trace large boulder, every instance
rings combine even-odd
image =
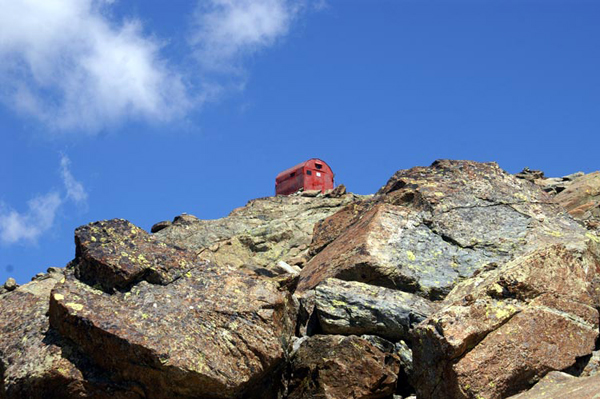
[[[544,246],[560,243],[577,242],[581,235],[581,228],[568,214],[537,186],[504,172],[494,163],[443,160],[434,162],[430,167],[418,167],[397,172],[381,190],[373,201],[362,205],[357,214],[346,207],[338,221],[335,216],[319,225],[324,229],[328,226],[350,226],[335,233],[332,228],[326,233],[315,233],[315,237],[326,237],[314,248],[322,250],[308,262],[301,273],[297,289],[299,293],[312,289],[326,279],[331,277],[362,282],[415,293],[433,299],[441,299],[459,282],[485,267],[504,264],[518,256]]]
[[[334,399],[366,399],[389,398],[395,392],[400,361],[394,353],[386,353],[365,339],[354,336],[347,336],[331,335],[321,336],[317,335],[303,341],[291,359],[290,366],[289,399],[311,399],[315,398]]]
[[[436,309],[436,305],[429,301],[413,294],[357,282],[351,282],[335,279],[327,279],[315,289],[315,307],[320,326],[323,332],[328,334],[361,335],[365,334],[376,335],[393,341],[406,340],[412,327],[422,321]]]
[[[559,372],[551,372],[530,390],[526,392],[510,397],[509,399],[596,399],[600,398],[600,375],[584,378],[577,378],[567,374]]]
[[[154,241],[140,240],[133,230],[121,229],[123,220],[103,221],[105,243],[119,243],[119,248],[126,248],[127,256],[115,256],[115,244],[99,246],[90,251],[81,247],[94,240],[77,240],[77,255],[86,257],[73,262],[80,267],[83,263],[103,266],[87,269],[86,280],[97,281],[102,285],[116,281],[143,257],[154,270],[134,279],[131,286],[120,286],[119,290],[107,292],[70,276],[52,290],[49,313],[51,326],[73,343],[102,369],[109,370],[114,381],[138,385],[146,398],[178,397],[183,398],[234,398],[251,394],[282,368],[288,343],[293,333],[295,312],[290,293],[280,291],[277,282],[246,270],[195,260],[195,254]],[[178,277],[171,280],[157,277],[172,276],[176,271]],[[187,272],[180,274],[184,262]]]
[[[106,375],[92,365],[89,360],[49,328],[48,317],[48,303],[51,291],[56,284],[64,278],[62,274],[52,273],[41,279],[26,284],[9,293],[0,296],[0,399],[19,398],[45,399],[52,398],[142,398],[132,387],[118,385],[109,381]]]
[[[201,220],[190,215],[176,217],[171,225],[154,234],[162,241],[197,252],[201,259],[207,260],[223,265],[239,266],[250,265],[269,268],[281,260],[291,265],[302,265],[308,257],[308,248],[312,238],[314,224],[338,211],[345,206],[367,196],[357,196],[350,193],[336,198],[328,198],[324,197],[310,198],[298,196],[281,196],[255,199],[248,202],[246,206],[234,210],[227,217],[213,220]]]
[[[560,244],[543,248],[516,259],[498,268],[485,271],[455,287],[441,305],[441,309],[415,328],[413,345],[414,377],[419,399],[499,399],[526,389],[550,371],[566,369],[574,364],[578,358],[592,354],[599,334],[600,266],[597,247],[594,240],[583,241],[590,247],[582,250],[577,243],[569,247]]]
[[[105,220],[78,227],[75,232],[76,257],[73,263],[76,275],[79,279],[91,285],[95,285],[109,292],[115,289],[124,289],[141,280],[146,280],[156,284],[167,284],[180,277],[188,270],[196,255],[182,249],[159,241],[142,229],[123,219]]]

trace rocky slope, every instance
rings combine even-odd
[[[256,199],[219,220],[200,220],[188,214],[154,226],[152,235],[124,220],[100,221],[75,230],[76,258],[63,269],[52,269],[20,288],[11,280],[0,290],[0,398],[265,398],[396,399],[416,395],[417,399],[595,398],[600,389],[600,316],[600,237],[599,233],[600,173],[578,174],[559,179],[546,179],[541,172],[526,170],[513,177],[493,163],[440,160],[430,166],[398,171],[374,196],[357,196],[340,189],[325,196],[314,193]]]

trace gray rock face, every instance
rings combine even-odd
[[[531,183],[514,177],[503,171],[494,163],[483,164],[469,161],[438,161],[426,169],[421,167],[397,172],[375,198],[376,205],[363,207],[362,214],[349,216],[354,223],[307,263],[300,276],[298,291],[312,289],[325,279],[332,277],[363,282],[413,292],[432,299],[442,299],[458,281],[471,276],[480,269],[506,263],[517,256],[543,246],[559,243],[580,243],[582,228],[558,205],[553,203],[548,195]],[[327,226],[327,219],[320,225]]]
[[[348,282],[336,279],[328,279],[315,288],[315,305],[320,325],[324,332],[328,334],[360,335],[365,334],[377,335],[395,341],[408,338],[409,330],[416,324],[423,320],[436,309],[435,305],[428,300],[412,294],[357,282]]]
[[[154,235],[161,240],[194,251],[201,259],[215,262],[222,265],[241,266],[247,264],[268,268],[282,260],[291,265],[301,265],[305,262],[315,223],[331,215],[346,205],[363,197],[349,194],[334,198],[309,198],[298,196],[282,196],[256,199],[249,202],[246,206],[232,211],[228,217],[214,220],[201,220],[186,214],[185,218],[177,217],[172,225],[159,231]]]

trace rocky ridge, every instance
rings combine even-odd
[[[600,285],[600,172],[548,179],[540,172],[527,169],[513,177],[493,163],[441,160],[427,166],[398,171],[374,196],[356,196],[341,188],[325,195],[314,193],[256,199],[222,219],[204,220],[185,214],[152,227],[153,235],[122,219],[91,223],[75,230],[76,257],[63,269],[53,268],[21,287],[9,280],[0,291],[0,398],[295,398],[361,398],[475,399],[571,397],[592,398],[600,391],[598,376]]]

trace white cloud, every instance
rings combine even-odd
[[[72,200],[76,203],[80,205],[85,205],[87,201],[88,195],[82,184],[75,179],[72,174],[70,170],[70,159],[66,155],[62,155],[60,164],[61,168],[61,175],[64,185],[66,189],[67,198]]]
[[[191,104],[182,77],[171,69],[160,53],[161,48],[158,42],[144,34],[139,21],[131,20],[118,25],[110,22],[103,11],[113,0],[0,0],[0,83],[4,100],[21,111],[34,116],[53,127],[60,129],[81,129],[96,131],[130,117],[157,120],[168,120],[185,112]]]
[[[187,54],[173,52],[174,58],[168,61],[163,43],[148,33],[137,18],[119,22],[112,16],[114,0],[0,0],[0,101],[27,116],[32,116],[55,131],[80,131],[93,133],[118,125],[127,120],[170,121],[183,117],[206,101],[216,99],[226,90],[240,90],[244,87],[243,64],[247,57],[273,45],[288,34],[293,24],[304,11],[322,9],[325,0],[189,0],[193,24],[187,31]],[[187,59],[191,54],[196,61],[192,69]],[[182,41],[184,34],[180,38],[169,38],[170,42]]]
[[[21,241],[26,241],[35,242],[41,234],[50,229],[54,223],[55,217],[58,210],[62,203],[62,200],[57,192],[50,192],[52,193],[37,197],[28,202],[28,209],[26,213],[21,213],[9,208],[5,205],[0,204],[0,239],[3,243],[12,244]]]
[[[64,205],[66,200],[70,200],[79,205],[86,205],[87,201],[88,195],[83,185],[74,178],[70,170],[70,162],[69,157],[62,155],[60,165],[60,172],[65,190],[64,198],[58,191],[52,191],[44,195],[38,196],[29,201],[25,212],[19,212],[0,201],[0,242],[7,244],[13,244],[19,242],[36,242],[41,235],[53,227],[58,212]]]
[[[196,57],[205,69],[223,72],[233,72],[239,69],[242,58],[272,45],[287,34],[294,19],[305,6],[305,1],[281,0],[211,0],[199,2],[195,15],[195,26],[191,39]]]

